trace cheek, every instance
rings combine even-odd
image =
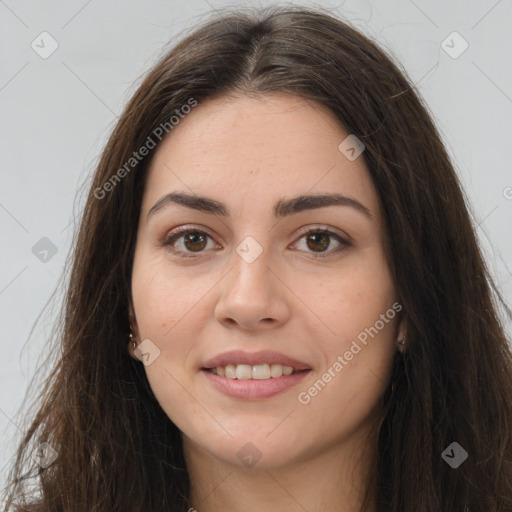
[[[401,306],[396,300],[395,289],[387,266],[380,254],[367,252],[364,256],[350,264],[341,272],[333,273],[330,280],[315,288],[309,283],[299,292],[308,297],[308,303],[321,305],[313,308],[314,316],[321,318],[323,327],[319,337],[318,348],[323,352],[323,365],[318,371],[315,387],[301,390],[305,393],[302,403],[309,401],[317,403],[311,407],[320,414],[329,403],[337,403],[342,407],[346,407],[356,416],[362,418],[374,405],[387,385],[396,348],[395,339],[397,334],[398,316]]]
[[[339,268],[331,271],[321,279],[302,276],[294,281],[294,293],[303,300],[309,310],[308,316],[311,320],[311,325],[315,324],[319,326],[318,333],[327,344],[322,347],[328,354],[337,353],[353,340],[360,336],[364,340],[365,333],[377,322],[381,337],[393,336],[393,328],[396,324],[396,312],[392,307],[396,300],[395,288],[386,263],[379,253],[372,250],[346,259]],[[386,317],[383,325],[381,315]]]
[[[184,390],[193,390],[192,352],[195,346],[191,341],[198,336],[207,317],[201,314],[205,309],[200,300],[207,290],[191,285],[190,278],[184,278],[183,272],[177,271],[170,275],[170,267],[162,258],[150,257],[145,259],[142,249],[134,261],[132,280],[132,295],[139,333],[141,340],[150,339],[159,350],[158,358],[144,368],[151,388],[156,398],[172,421],[181,429],[186,429],[189,422],[195,423],[194,417],[201,418],[202,410],[199,404],[191,398]],[[187,410],[186,419],[179,411]],[[204,419],[196,422],[200,425],[204,424]]]
[[[135,255],[132,276],[132,293],[137,322],[141,336],[158,339],[162,341],[166,338],[165,333],[170,337],[174,337],[173,332],[183,323],[187,323],[188,318],[197,314],[200,309],[200,298],[207,292],[209,279],[206,275],[202,280],[195,279],[191,285],[190,271],[184,271],[177,266],[173,266],[167,261],[163,252],[151,254],[150,250],[139,248]]]

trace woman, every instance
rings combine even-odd
[[[212,19],[182,41],[152,69],[127,106],[104,151],[95,174],[76,243],[62,333],[62,355],[41,397],[43,403],[20,447],[5,510],[88,511],[282,510],[335,511],[512,511],[512,359],[495,298],[511,314],[492,281],[479,249],[458,178],[435,128],[413,87],[378,46],[349,26],[317,9],[276,8],[257,14],[237,12]],[[41,488],[42,496],[23,505],[24,464],[30,462]]]

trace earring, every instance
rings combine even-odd
[[[404,352],[404,348],[405,344],[406,335],[401,339],[403,340],[397,340],[397,346],[399,351],[403,353]]]
[[[130,330],[129,337],[130,340],[133,344],[133,349],[135,350],[137,347],[136,343],[133,339],[133,334]]]

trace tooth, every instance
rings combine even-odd
[[[263,364],[259,365],[253,365],[252,368],[252,379],[268,379],[271,377],[270,368],[268,364]]]
[[[288,375],[292,374],[293,370],[293,368],[289,366],[283,366],[283,375]]]
[[[252,365],[240,364],[236,366],[236,378],[239,379],[251,379],[252,369]]]
[[[235,379],[236,377],[236,366],[232,364],[230,364],[225,367],[225,377],[232,379]]]
[[[236,365],[231,363],[224,367],[217,367],[212,369],[212,372],[217,375],[232,379],[237,379],[246,380],[250,379],[261,380],[266,380],[270,378],[278,378],[283,375],[287,376],[292,374],[294,370],[291,366],[285,366],[278,364],[265,364],[254,365],[240,364]]]
[[[282,365],[278,364],[272,364],[270,367],[270,376],[273,378],[281,377],[283,373],[283,369]]]

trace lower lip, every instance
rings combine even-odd
[[[229,396],[234,398],[249,399],[259,399],[272,397],[293,387],[303,380],[310,372],[310,370],[302,371],[291,375],[274,378],[258,380],[254,379],[231,379],[218,375],[206,370],[200,370],[216,389]]]

